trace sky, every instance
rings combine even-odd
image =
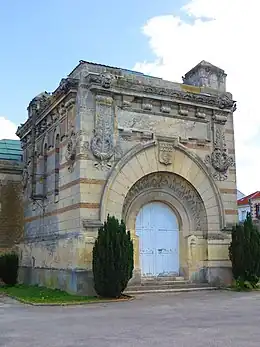
[[[258,0],[132,0],[124,4],[118,0],[101,0],[97,1],[83,0],[50,0],[40,1],[0,0],[0,74],[1,78],[0,89],[1,100],[0,107],[0,138],[15,138],[16,127],[27,119],[27,105],[33,97],[43,91],[53,91],[59,83],[77,64],[80,59],[135,70],[181,83],[181,76],[202,60],[206,60],[224,69],[228,75],[227,80],[227,88],[237,102],[238,110],[234,113],[236,148],[236,160],[238,189],[247,194],[259,189],[260,147],[260,116],[258,106],[258,93],[260,51],[258,45],[260,28]]]

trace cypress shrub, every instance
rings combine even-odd
[[[133,243],[130,236],[130,231],[126,232],[126,227],[123,221],[119,222],[114,216],[111,217],[108,215],[107,219],[103,226],[99,228],[98,235],[93,250],[93,265],[94,287],[98,295],[102,297],[113,298],[117,298],[121,296],[132,276],[133,268]]]
[[[0,255],[0,277],[5,284],[8,285],[12,286],[16,284],[17,283],[18,273],[19,261],[18,256],[16,253],[12,252],[13,253],[8,253]]]
[[[250,214],[248,214],[246,219],[243,224],[235,226],[232,231],[232,239],[231,243],[229,247],[229,253],[230,259],[232,263],[232,269],[233,275],[239,287],[246,287],[250,287],[255,288],[259,280],[260,272],[260,235],[258,230],[256,226],[254,225]]]

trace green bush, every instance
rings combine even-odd
[[[121,224],[115,217],[108,216],[107,220],[99,230],[98,235],[93,250],[93,264],[94,286],[96,291],[99,296],[109,298],[117,298],[121,296],[132,276],[133,268],[133,243],[130,236],[130,232],[126,232],[125,224],[121,220]]]
[[[8,253],[0,255],[0,277],[5,284],[13,286],[17,283],[18,272],[18,268],[19,264],[18,256],[16,253],[12,252],[13,253]]]
[[[253,223],[250,214],[248,214],[246,219],[243,224],[238,225],[232,229],[232,239],[231,243],[229,247],[229,253],[230,259],[232,263],[232,270],[234,278],[236,282],[236,286],[242,288],[246,289],[255,288],[259,280],[260,272],[260,235],[257,228]]]

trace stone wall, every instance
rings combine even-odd
[[[4,252],[12,248],[16,245],[23,240],[24,223],[24,217],[23,202],[22,191],[21,176],[22,170],[21,166],[14,162],[8,161],[2,161],[0,164],[0,251]]]

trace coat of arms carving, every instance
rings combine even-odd
[[[169,142],[160,142],[158,143],[159,157],[159,162],[165,165],[169,165],[172,164],[172,157],[173,147],[173,143]]]

